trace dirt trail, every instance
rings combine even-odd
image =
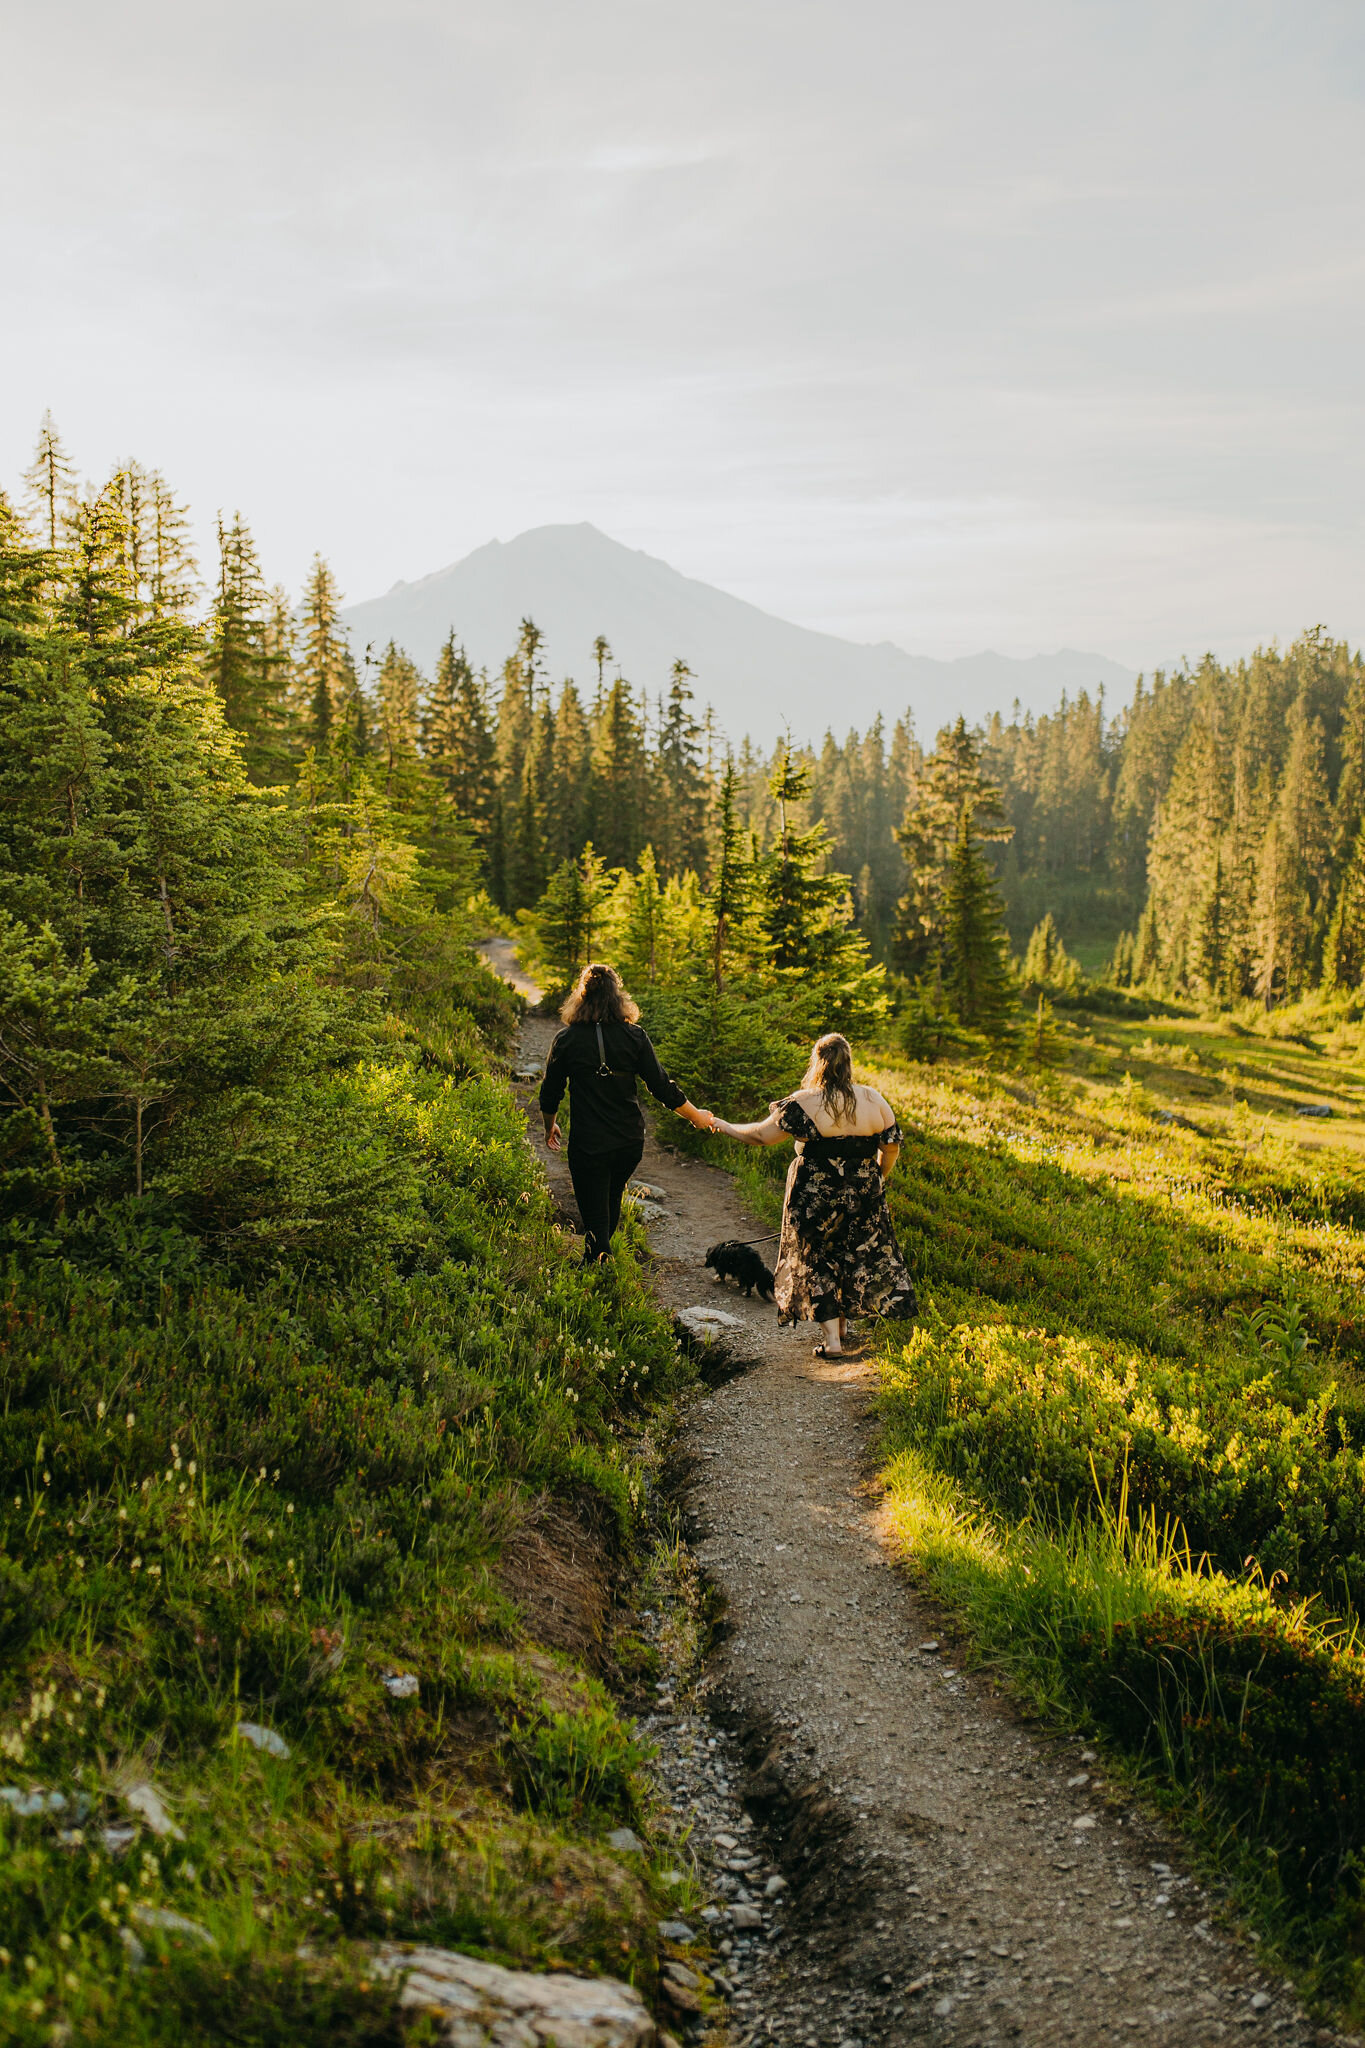
[[[716,1306],[742,1318],[751,1368],[692,1403],[682,1431],[691,1542],[728,1611],[710,1671],[709,1710],[745,1753],[747,1807],[791,1886],[787,1932],[754,1947],[733,2038],[845,2048],[874,2043],[1107,2043],[1131,2037],[1191,2048],[1246,2030],[1293,2044],[1347,2039],[1312,2025],[1288,1986],[1258,1970],[1252,1950],[1210,1924],[1208,1899],[1181,1869],[1177,1850],[1131,1809],[1111,1801],[1080,1745],[1040,1736],[983,1680],[957,1669],[948,1648],[928,1649],[943,1622],[900,1573],[881,1538],[872,1473],[868,1367],[815,1360],[810,1329],[779,1330],[772,1307],[715,1286],[699,1261],[719,1237],[755,1238],[763,1226],[742,1210],[730,1177],[649,1143],[640,1175],[664,1191],[666,1214],[650,1225],[657,1291],[667,1307]],[[553,1026],[531,1017],[522,1029],[523,1069],[544,1061]],[[565,1165],[545,1154],[534,1115],[530,1127],[563,1212],[574,1213]]]

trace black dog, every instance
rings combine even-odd
[[[746,1296],[751,1298],[756,1287],[761,1298],[772,1300],[774,1296],[774,1275],[751,1247],[739,1241],[727,1240],[714,1245],[706,1252],[704,1264],[714,1270],[720,1282],[731,1277],[742,1287]]]

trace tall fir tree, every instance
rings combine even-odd
[[[971,802],[962,803],[943,899],[942,930],[943,985],[960,1022],[993,1036],[1005,1031],[1012,1005],[1003,916],[998,885],[978,845]]]
[[[292,677],[287,647],[282,648],[272,622],[271,607],[251,533],[238,512],[229,526],[218,516],[219,571],[206,629],[203,672],[219,697],[227,723],[241,735],[249,772],[256,783],[276,779],[283,771],[286,758],[288,694]]]
[[[481,843],[486,846],[493,829],[497,789],[496,752],[489,712],[486,680],[474,672],[463,647],[451,632],[437,656],[434,681],[423,706],[420,727],[422,759],[440,781],[456,811],[472,825]]]
[[[50,411],[44,411],[33,461],[24,476],[34,514],[34,524],[44,546],[54,553],[62,542],[68,513],[75,496],[75,470],[66,453]]]
[[[703,730],[693,712],[692,671],[679,659],[673,665],[667,702],[661,717],[656,754],[658,777],[657,831],[659,854],[665,873],[680,873],[690,869],[700,872],[705,862],[706,792],[702,753]]]
[[[295,669],[295,688],[299,698],[304,732],[310,745],[324,751],[343,730],[347,705],[353,691],[355,672],[347,637],[340,619],[341,595],[329,566],[320,555],[315,556],[304,591],[299,622]]]
[[[893,952],[898,964],[912,974],[929,968],[942,942],[944,906],[950,868],[961,836],[963,816],[972,811],[972,841],[1007,842],[1012,834],[1000,791],[983,766],[983,745],[961,717],[939,732],[934,754],[923,760],[914,773],[904,817],[895,834],[908,868],[906,889],[898,905]]]

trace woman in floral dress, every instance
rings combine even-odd
[[[903,1142],[893,1110],[878,1090],[853,1082],[851,1048],[843,1036],[832,1032],[818,1039],[800,1089],[772,1106],[767,1120],[742,1126],[715,1120],[716,1131],[748,1143],[768,1145],[796,1139],[796,1155],[787,1179],[776,1279],[776,1300],[781,1321],[815,1320],[824,1326],[824,1342],[816,1347],[816,1356],[840,1355],[848,1319],[860,1315],[912,1316],[916,1309],[915,1295],[887,1208],[884,1190]]]

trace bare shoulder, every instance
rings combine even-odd
[[[895,1121],[895,1114],[890,1104],[880,1091],[868,1085],[863,1085],[862,1092],[865,1101],[873,1110],[882,1112],[885,1123]]]

